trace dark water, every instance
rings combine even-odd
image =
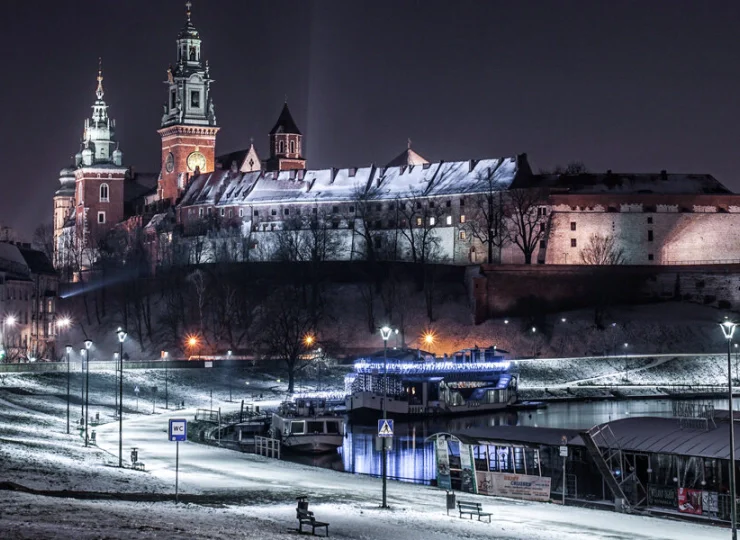
[[[645,400],[554,403],[548,405],[546,409],[502,412],[491,414],[452,418],[440,418],[411,422],[396,421],[393,448],[388,457],[389,477],[410,482],[427,483],[435,478],[434,450],[427,438],[438,432],[457,432],[468,428],[501,425],[513,425],[586,429],[598,424],[630,416],[672,416],[672,400],[664,399]],[[315,457],[293,456],[293,460],[316,466],[360,474],[381,476],[381,452],[375,449],[376,424],[348,424],[343,447],[338,452]],[[687,403],[711,403],[718,409],[727,409],[727,400],[683,400]],[[735,410],[740,410],[740,399],[734,399]]]

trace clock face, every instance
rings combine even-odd
[[[204,155],[197,151],[188,155],[187,162],[188,170],[193,171],[197,168],[202,171],[206,168],[206,160]]]
[[[170,173],[173,172],[174,168],[174,157],[172,153],[170,152],[167,156],[166,160],[165,161],[165,168],[166,172]]]

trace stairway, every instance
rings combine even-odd
[[[581,433],[581,437],[588,451],[615,499],[623,501],[625,511],[629,511],[629,501],[621,486],[621,482],[615,479],[614,471],[617,467],[622,475],[623,473],[621,458],[621,451],[618,446],[615,438],[607,424],[603,426],[596,426],[585,432]],[[597,438],[605,448],[602,450],[597,443]]]

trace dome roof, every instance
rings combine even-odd
[[[188,19],[184,27],[180,31],[178,35],[178,39],[201,39],[198,31],[194,26],[192,22]]]
[[[61,177],[74,177],[75,175],[74,169],[69,167],[64,167],[66,168],[61,169],[59,175]]]

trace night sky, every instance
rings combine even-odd
[[[658,171],[711,173],[733,190],[740,190],[737,174],[740,107],[740,1],[557,1],[415,0],[357,1],[347,0],[193,0],[193,22],[199,30],[215,82],[212,94],[221,131],[217,140],[217,154],[247,147],[251,136],[264,158],[268,133],[286,97],[302,132],[310,168],[384,164],[403,150],[410,136],[415,150],[431,161],[491,157],[527,152],[535,171],[580,159],[593,171],[649,172]],[[175,62],[175,38],[185,19],[184,0],[78,0],[61,2],[11,0],[3,4],[4,41],[0,155],[3,165],[0,221],[28,237],[38,223],[51,222],[53,193],[58,187],[58,170],[71,163],[93,102],[98,55],[103,57],[106,97],[126,163],[143,172],[160,170],[159,128],[168,65]]]

